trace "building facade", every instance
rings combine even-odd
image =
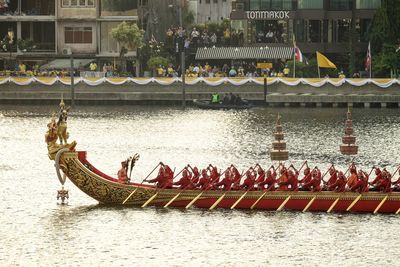
[[[211,22],[220,22],[225,19],[229,18],[232,8],[232,0],[188,0],[190,9],[193,13],[195,18],[195,24],[205,24]]]
[[[10,34],[14,37],[12,51],[0,51],[1,60],[0,67],[12,58],[30,65],[35,64],[43,64],[55,58],[70,57],[70,53],[77,58],[97,59],[100,63],[104,61],[112,61],[119,56],[120,49],[117,42],[111,36],[111,30],[123,21],[137,22],[139,6],[143,0],[121,0],[117,1],[109,0],[37,0],[33,1],[15,0],[0,0],[0,39]],[[129,51],[127,56],[133,59],[136,55],[135,51]],[[28,43],[25,48],[20,44]]]
[[[303,53],[314,53],[316,50],[324,53],[343,53],[349,50],[349,43],[351,36],[355,36],[356,42],[355,49],[359,52],[365,50],[368,42],[367,34],[376,10],[381,6],[381,0],[237,0],[232,2],[232,11],[230,17],[232,21],[232,28],[244,32],[245,42],[248,45],[293,46],[293,41],[296,41]]]

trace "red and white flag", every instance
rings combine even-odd
[[[370,42],[369,42],[367,54],[365,62],[365,71],[369,71],[371,68],[371,59],[372,61],[371,54],[371,49]]]

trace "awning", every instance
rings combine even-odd
[[[293,47],[213,47],[211,48],[198,48],[197,50],[195,60],[221,59],[289,59],[293,58]]]
[[[71,65],[71,63],[70,59],[56,59],[54,60],[41,66],[40,65],[40,70],[52,70],[56,69],[57,70],[66,69],[70,69]],[[84,67],[90,64],[95,59],[74,59],[73,62],[74,68],[77,68]]]

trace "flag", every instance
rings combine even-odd
[[[295,61],[298,62],[303,62],[303,55],[298,47],[297,47],[295,39],[295,37],[293,34],[293,41],[294,51]]]
[[[371,52],[370,41],[369,43],[367,53],[365,63],[365,71],[369,71],[371,67]]]
[[[317,55],[317,59],[318,67],[321,68],[331,68],[335,69],[337,68],[335,64],[333,63],[326,57],[322,54],[317,51],[316,53]]]

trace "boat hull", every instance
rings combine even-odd
[[[396,192],[390,193],[370,192],[361,194],[350,192],[340,193],[325,191],[316,193],[307,191],[292,192],[288,191],[230,191],[214,190],[210,191],[169,189],[159,189],[152,186],[140,184],[119,184],[116,179],[107,176],[99,171],[86,160],[86,152],[67,152],[62,154],[62,170],[72,182],[87,195],[104,204],[127,205],[142,206],[147,202],[146,206],[165,206],[171,199],[176,198],[167,206],[172,207],[186,207],[194,198],[199,197],[191,206],[202,208],[222,208],[229,209],[233,207],[236,209],[279,210],[309,211],[316,212],[333,212],[396,213],[400,208],[400,193]],[[154,198],[148,203],[150,198]]]
[[[253,107],[255,106],[251,104],[246,101],[242,104],[235,105],[233,104],[224,104],[220,103],[214,104],[209,102],[211,101],[201,100],[195,100],[197,99],[193,100],[194,105],[202,109],[211,109],[215,110],[224,109],[248,109]]]

